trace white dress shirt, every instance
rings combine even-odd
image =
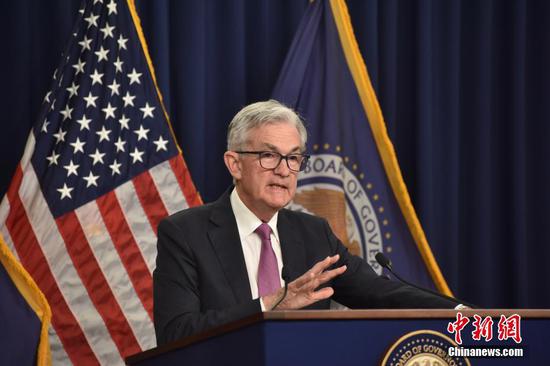
[[[262,221],[254,215],[246,205],[241,200],[235,187],[230,196],[230,200],[233,212],[236,219],[239,235],[247,269],[250,286],[253,300],[259,297],[258,286],[257,281],[261,250],[261,238],[254,232],[256,228],[262,224]],[[282,255],[277,226],[278,213],[275,214],[268,223],[272,231],[270,236],[273,249],[277,260],[281,287],[285,285],[282,279],[281,274],[283,265],[282,260]],[[261,301],[262,310],[266,310],[262,301]]]

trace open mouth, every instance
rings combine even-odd
[[[286,190],[287,188],[287,186],[285,185],[274,183],[270,184],[267,186],[274,189],[279,189],[284,190],[282,189]]]

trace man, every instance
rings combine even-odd
[[[213,203],[179,212],[161,221],[158,230],[158,248],[157,267],[154,273],[154,319],[158,345],[265,310],[278,309],[329,309],[330,297],[351,308],[452,308],[457,304],[380,277],[373,270],[363,259],[349,254],[343,244],[337,239],[324,219],[284,209],[295,194],[298,174],[305,166],[308,157],[305,153],[307,133],[300,119],[294,111],[274,100],[250,104],[237,113],[228,129],[228,150],[224,155],[224,162],[234,181],[234,186]],[[285,297],[283,276],[289,281]]]

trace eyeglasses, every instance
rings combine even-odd
[[[272,170],[276,169],[279,165],[283,159],[286,160],[287,166],[291,171],[298,172],[303,170],[306,168],[307,162],[310,156],[305,154],[293,154],[283,155],[277,152],[271,151],[235,151],[236,153],[243,154],[254,154],[258,155],[261,167],[265,169]]]

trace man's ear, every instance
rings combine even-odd
[[[241,164],[238,153],[231,151],[226,151],[224,154],[224,162],[229,172],[232,176],[234,180],[240,180],[242,175],[241,168]]]

